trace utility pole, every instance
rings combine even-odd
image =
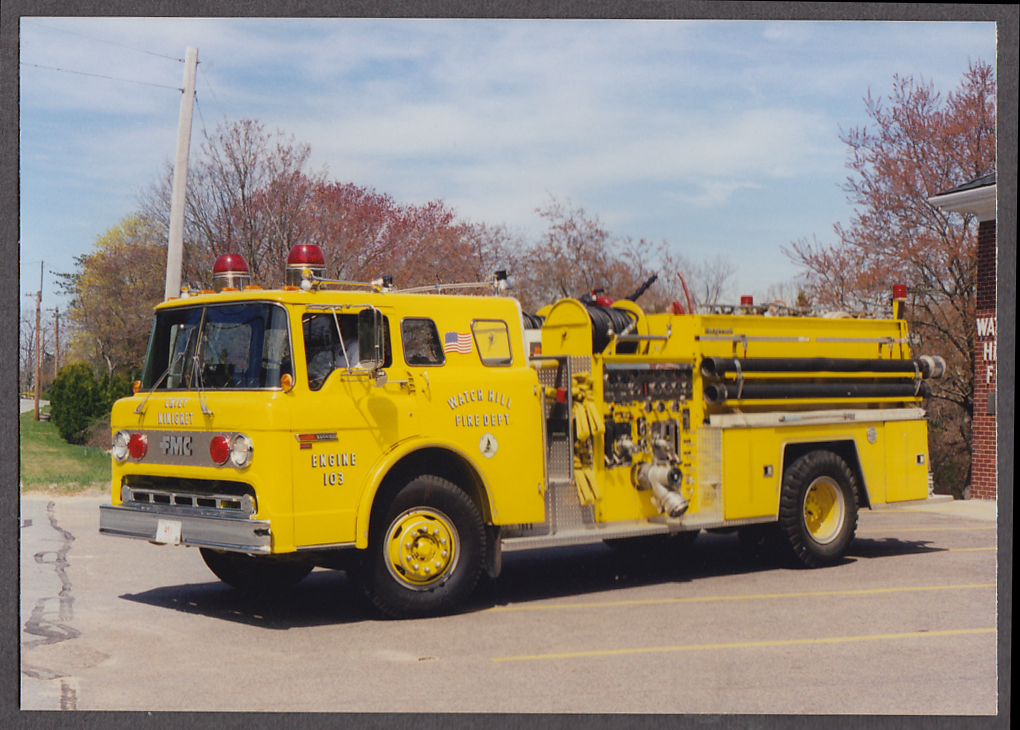
[[[198,50],[194,47],[187,47],[186,53],[175,163],[173,177],[170,221],[169,228],[165,299],[180,295],[183,252],[183,234],[185,210],[187,173],[194,102]]]
[[[34,419],[37,423],[40,419],[40,395],[41,385],[40,381],[41,369],[41,350],[42,346],[41,329],[41,307],[43,283],[43,263],[41,260],[40,265],[40,285],[37,296],[36,308],[35,342],[36,358],[34,376]]]
[[[59,371],[59,311],[59,307],[54,308],[55,336],[54,367],[53,374],[55,380]]]

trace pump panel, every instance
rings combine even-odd
[[[692,372],[690,366],[680,365],[639,366],[617,367],[607,364],[603,378],[604,400],[609,403],[627,403],[637,401],[685,401],[692,396]]]

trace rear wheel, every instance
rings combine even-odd
[[[818,450],[808,453],[796,460],[784,473],[779,512],[779,527],[794,558],[802,564],[811,567],[833,564],[843,558],[856,530],[858,514],[856,479],[843,459],[832,451]]]
[[[431,475],[423,475],[412,480],[396,496],[380,520],[373,525],[369,548],[362,574],[363,586],[372,602],[387,615],[398,618],[432,615],[452,609],[475,589],[483,568],[487,545],[483,520],[477,507],[468,495],[448,481]]]
[[[240,553],[201,548],[200,552],[205,563],[218,578],[231,587],[245,592],[276,593],[294,586],[310,573],[313,566],[309,563],[284,556],[257,556]]]

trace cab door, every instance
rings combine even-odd
[[[296,406],[293,421],[293,477],[295,546],[329,545],[354,541],[358,504],[369,474],[382,454],[419,433],[414,385],[402,368],[394,368],[388,321],[384,318],[384,359],[381,367],[386,381],[377,383],[372,370],[350,361],[352,348],[342,346],[344,331],[357,315],[348,311],[311,309],[303,313],[298,331],[304,353],[304,368],[298,368],[300,382],[295,386]]]

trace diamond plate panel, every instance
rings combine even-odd
[[[697,430],[697,455],[696,468],[699,510],[698,515],[699,519],[722,519],[722,469],[721,446],[722,429],[703,427]]]

